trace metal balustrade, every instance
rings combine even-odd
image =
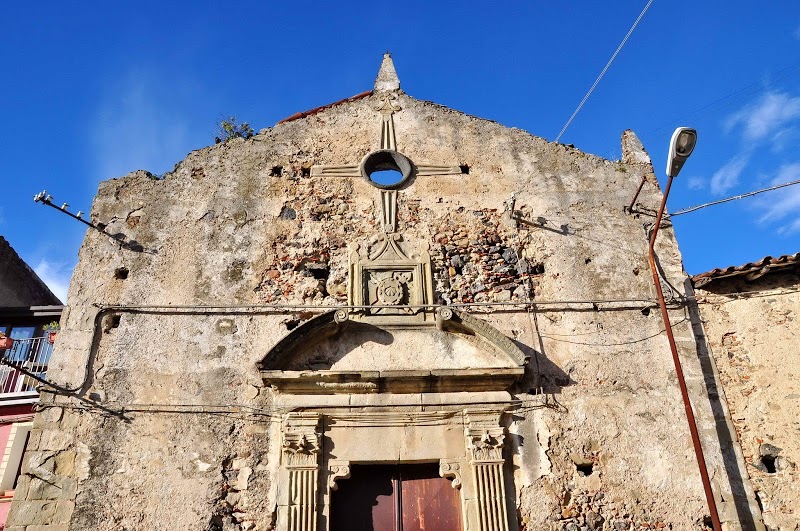
[[[25,373],[26,372],[34,374],[40,378],[45,379],[49,361],[53,351],[53,345],[47,336],[27,339],[15,339],[11,348],[4,350],[0,350],[3,362],[0,366],[0,399],[6,399],[11,398],[15,395],[24,396],[36,396],[36,387],[40,382]]]

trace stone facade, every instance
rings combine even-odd
[[[800,489],[797,465],[800,459],[800,357],[797,320],[800,315],[800,264],[796,262],[794,266],[760,276],[758,270],[751,281],[746,271],[727,278],[713,279],[696,290],[708,344],[718,367],[735,428],[747,463],[747,472],[753,484],[768,530],[795,530],[800,528]]]
[[[9,523],[11,530],[110,529],[327,529],[330,492],[347,480],[351,464],[433,462],[459,492],[465,530],[702,529],[706,508],[683,408],[647,264],[647,230],[661,196],[649,159],[633,133],[623,135],[623,161],[611,161],[405,95],[387,56],[373,92],[294,117],[247,139],[236,139],[193,152],[161,181],[143,171],[102,183],[90,216],[137,244],[123,246],[96,231],[87,234],[73,280],[50,377],[59,387],[44,395]],[[696,308],[686,296],[681,258],[671,227],[663,227],[657,247],[673,323],[722,517],[729,529],[763,529],[741,460],[728,442],[733,438],[711,358],[696,335]],[[371,170],[395,169],[403,179],[395,188],[370,181]],[[647,180],[634,214],[622,210],[643,177]]]

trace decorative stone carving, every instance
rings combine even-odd
[[[481,461],[502,461],[502,452],[504,435],[502,434],[503,428],[497,428],[492,430],[478,429],[476,430],[468,429],[469,433],[468,437],[471,441],[470,450],[471,450],[474,462]]]
[[[383,233],[371,249],[363,249],[360,244],[351,244],[350,267],[349,304],[356,306],[370,306],[358,315],[354,315],[354,319],[371,320],[393,325],[416,324],[431,318],[425,311],[425,306],[432,304],[433,296],[431,262],[427,245],[419,252],[408,256],[401,246],[401,238],[398,234]]]
[[[403,250],[397,224],[397,212],[398,190],[406,185],[413,176],[461,174],[460,166],[413,164],[410,159],[397,150],[393,116],[401,107],[394,82],[383,81],[373,97],[373,109],[380,113],[381,132],[379,149],[366,155],[358,165],[312,166],[312,176],[363,177],[380,189],[381,233],[372,249],[365,249],[358,243],[351,244],[350,263],[349,304],[357,306],[371,306],[369,310],[353,316],[357,320],[373,320],[377,317],[380,323],[394,325],[413,325],[430,319],[425,306],[432,303],[433,297],[431,266],[427,246],[417,254]],[[386,169],[397,170],[403,177],[393,184],[382,184],[370,179],[373,172]],[[386,56],[381,70],[388,81],[396,79],[390,57]]]
[[[320,450],[320,416],[315,413],[290,413],[285,417],[283,434],[282,451],[285,467],[316,467]]]
[[[461,475],[461,467],[460,460],[454,459],[440,459],[439,475],[444,478],[451,480],[451,484],[453,488],[460,489],[462,484]]]
[[[346,461],[341,461],[331,460],[328,464],[328,486],[331,491],[337,490],[338,486],[336,482],[340,479],[349,479],[351,474],[350,463]]]
[[[315,466],[319,450],[318,445],[308,439],[305,434],[301,434],[285,433],[284,438],[283,448],[286,466]]]

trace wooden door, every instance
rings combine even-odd
[[[350,479],[338,481],[338,490],[332,493],[330,512],[331,517],[329,530],[334,531],[462,531],[459,491],[453,488],[449,480],[439,477],[437,464],[416,465],[352,465]]]

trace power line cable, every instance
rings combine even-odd
[[[689,113],[682,118],[673,120],[661,126],[644,133],[643,136],[653,139],[662,137],[671,134],[673,126],[678,123],[684,123],[694,121],[709,115],[720,111],[752,95],[767,89],[770,84],[784,79],[800,72],[800,62],[797,62],[775,73],[763,80],[748,85],[715,100]],[[659,133],[666,129],[666,133]]]
[[[586,94],[567,122],[556,137],[555,142],[558,142],[561,137],[574,119],[607,71],[631,35],[642,18],[649,8],[653,1],[654,0],[649,0],[645,7],[639,15],[622,41]]]
[[[696,211],[703,208],[752,196],[765,192],[793,185],[800,184],[800,179],[780,184],[770,187],[749,192],[699,205],[680,210],[669,215],[669,217],[673,217],[684,214]]]

